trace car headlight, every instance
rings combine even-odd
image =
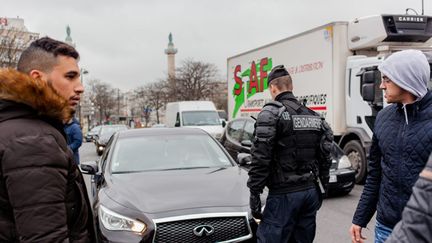
[[[143,233],[146,229],[147,228],[145,224],[136,220],[130,218],[119,214],[112,211],[101,205],[99,207],[99,218],[102,223],[102,224],[106,229],[116,231],[130,231],[138,233]]]
[[[339,169],[344,169],[349,168],[351,167],[351,163],[349,159],[346,155],[344,155],[339,159],[338,168]]]

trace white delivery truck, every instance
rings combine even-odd
[[[223,130],[223,125],[220,119],[214,103],[210,101],[181,101],[179,102],[171,102],[167,104],[165,116],[165,123],[167,127],[191,127],[200,128],[204,130],[210,134],[217,139],[221,137]]]
[[[270,71],[274,66],[282,64],[287,68],[293,79],[294,95],[312,109],[324,116],[331,126],[335,135],[335,139],[350,159],[353,166],[357,171],[356,180],[360,182],[365,179],[366,169],[366,156],[371,143],[372,131],[376,113],[386,105],[381,90],[379,90],[380,74],[376,67],[392,52],[407,49],[418,49],[426,52],[431,51],[432,23],[432,18],[427,16],[389,15],[382,15],[360,18],[350,22],[333,22],[282,40],[257,48],[227,59],[228,98],[228,109],[229,119],[245,116],[257,116],[263,105],[271,99],[267,86],[267,77]],[[363,100],[366,92],[370,102]]]

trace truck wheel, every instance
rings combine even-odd
[[[364,182],[366,178],[367,168],[367,166],[366,157],[364,149],[361,144],[358,140],[354,140],[349,142],[344,146],[343,150],[349,159],[353,168],[356,172],[355,179],[357,184],[365,183]]]

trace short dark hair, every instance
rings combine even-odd
[[[280,91],[292,91],[293,88],[292,79],[290,75],[285,75],[287,76],[282,76],[274,79],[271,81],[269,85],[273,85],[277,87]]]
[[[75,48],[63,42],[55,40],[48,37],[44,37],[39,39],[32,42],[28,48],[23,51],[18,62],[17,69],[21,72],[29,74],[31,70],[37,69],[46,72],[50,71],[55,65],[57,63],[56,56],[64,56],[71,57],[78,60],[79,58],[79,54]]]

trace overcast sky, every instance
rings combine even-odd
[[[71,25],[72,37],[81,56],[80,66],[88,70],[89,74],[85,76],[85,80],[97,78],[125,91],[150,82],[154,82],[167,76],[167,60],[164,50],[167,46],[169,33],[173,32],[173,41],[178,51],[175,64],[179,66],[186,58],[213,63],[218,67],[221,79],[226,79],[226,61],[228,57],[290,36],[333,21],[348,21],[358,17],[380,14],[404,14],[406,8],[412,8],[421,13],[421,0],[255,0],[123,0],[74,0],[70,1],[58,0],[3,0],[0,9],[0,17],[18,17],[23,18],[27,27],[30,31],[62,40],[66,37],[66,26]],[[425,15],[432,15],[432,1],[425,1]]]

